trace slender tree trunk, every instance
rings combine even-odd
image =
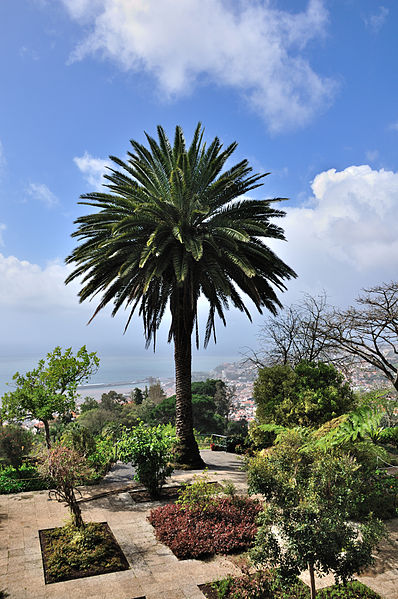
[[[308,563],[310,578],[310,595],[311,599],[315,599],[316,597],[315,577],[314,572],[314,567],[312,563]]]
[[[74,526],[80,529],[84,528],[85,525],[82,517],[81,510],[76,498],[73,488],[68,487],[64,489],[65,498],[71,511],[72,518]]]
[[[49,424],[47,420],[43,420],[44,427],[45,431],[46,444],[48,449],[50,449],[51,445],[50,432],[49,428]]]
[[[177,324],[174,333],[174,347],[176,390],[176,432],[178,440],[175,454],[176,462],[180,465],[192,469],[204,468],[205,464],[201,457],[197,443],[194,437],[193,428],[192,400],[191,383],[192,354],[191,349],[191,336],[193,321],[183,308],[184,304],[180,294],[178,309],[173,311],[173,316],[176,320]]]

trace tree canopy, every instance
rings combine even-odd
[[[253,393],[256,405],[256,417],[260,423],[273,423],[284,426],[318,426],[349,411],[354,406],[354,395],[348,384],[341,373],[331,365],[302,361],[293,368],[289,365],[279,365],[260,369],[254,385]]]
[[[5,394],[2,399],[2,417],[11,421],[20,421],[28,418],[43,421],[45,428],[47,446],[50,447],[49,421],[57,415],[62,415],[75,409],[75,403],[77,386],[88,380],[91,375],[96,371],[99,365],[99,360],[95,352],[90,354],[84,345],[74,355],[70,347],[63,352],[61,347],[56,347],[53,351],[48,353],[45,359],[40,360],[37,367],[23,375],[18,372],[12,377],[17,390]]]

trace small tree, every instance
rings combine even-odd
[[[101,396],[101,400],[99,403],[99,407],[106,410],[120,411],[122,406],[127,402],[123,394],[118,393],[114,390],[111,390],[107,393],[103,393]]]
[[[133,401],[136,405],[140,405],[143,403],[144,397],[142,390],[140,388],[136,387],[137,388],[134,388],[130,394],[130,396]]]
[[[97,369],[99,365],[99,360],[95,353],[88,353],[84,345],[74,356],[70,347],[63,353],[61,347],[56,347],[52,352],[48,353],[46,359],[39,360],[38,367],[22,376],[18,371],[13,377],[17,387],[15,391],[5,394],[2,399],[2,414],[5,419],[19,421],[27,418],[40,420],[44,423],[47,447],[50,448],[51,443],[50,436],[49,421],[54,419],[55,415],[63,415],[75,409],[75,397],[77,386],[86,381]]]
[[[76,498],[75,491],[77,485],[83,483],[86,478],[91,474],[91,470],[88,466],[85,458],[73,449],[62,445],[57,445],[47,451],[42,458],[42,461],[39,467],[39,471],[42,476],[52,478],[57,489],[49,491],[50,498],[54,497],[57,501],[66,503],[70,510],[74,526],[80,529],[84,528],[84,524],[81,513],[81,510]]]
[[[333,573],[337,582],[346,583],[352,576],[372,563],[372,550],[381,538],[385,528],[380,521],[369,518],[365,524],[356,525],[349,521],[349,509],[360,475],[358,464],[350,456],[327,453],[315,449],[301,433],[290,431],[279,436],[278,444],[270,450],[266,456],[253,458],[249,470],[249,488],[252,493],[262,493],[271,504],[265,508],[252,556],[254,563],[266,563],[277,567],[278,575],[285,581],[292,580],[308,567],[311,583],[311,599],[316,596],[315,573],[324,574]]]
[[[131,462],[137,471],[134,478],[140,482],[149,492],[151,498],[155,498],[159,497],[161,489],[164,484],[167,477],[171,475],[173,468],[171,464],[172,456],[172,444],[176,438],[168,434],[171,429],[160,425],[153,427],[146,427],[142,421],[138,426],[130,430],[125,430],[116,446],[117,458],[126,463]]]
[[[166,396],[162,387],[159,381],[157,381],[157,382],[150,385],[148,392],[148,400],[154,404],[158,404],[162,402],[166,397]]]

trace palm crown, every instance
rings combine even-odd
[[[203,141],[203,128],[198,124],[190,147],[186,147],[182,129],[176,126],[174,145],[170,143],[163,129],[158,126],[158,142],[146,134],[149,148],[135,141],[131,141],[133,151],[126,162],[111,156],[114,166],[106,176],[109,193],[96,192],[83,195],[81,203],[99,209],[94,213],[77,218],[78,229],[73,235],[83,241],[66,260],[77,265],[67,282],[83,275],[80,301],[102,293],[101,299],[92,318],[109,302],[113,302],[113,315],[124,305],[130,309],[126,330],[137,307],[143,319],[147,344],[156,340],[156,333],[168,304],[172,315],[169,338],[176,343],[191,344],[191,334],[196,323],[196,341],[198,345],[197,306],[201,293],[208,299],[209,311],[204,341],[206,346],[213,333],[215,339],[215,315],[225,324],[225,311],[231,304],[251,317],[238,290],[244,291],[261,313],[263,306],[274,313],[280,303],[271,284],[282,291],[285,287],[283,280],[297,275],[264,244],[262,237],[284,239],[282,229],[268,221],[273,217],[282,217],[284,213],[273,208],[272,203],[281,199],[267,200],[244,199],[243,195],[261,185],[264,175],[254,174],[246,159],[225,170],[226,162],[237,146],[235,142],[224,149],[217,137],[208,147]],[[185,360],[190,360],[190,349],[185,354]]]

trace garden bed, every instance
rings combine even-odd
[[[263,570],[252,574],[247,574],[240,577],[230,577],[214,582],[199,585],[199,588],[207,599],[233,599],[240,597],[247,599],[310,599],[310,588],[299,579],[296,584],[284,588],[275,580],[275,576],[273,572],[269,570]],[[368,587],[357,581],[353,581],[344,586],[342,585],[334,585],[317,591],[317,599],[383,599],[380,595],[376,593]]]
[[[263,506],[257,501],[243,496],[233,498],[218,498],[205,506],[186,506],[169,504],[152,510],[148,519],[155,529],[157,539],[169,547],[178,558],[183,559],[207,557],[219,553],[233,553],[241,552],[252,546],[257,531],[256,519]]]
[[[68,524],[63,527],[41,530],[39,532],[42,555],[44,574],[46,584],[130,569],[129,564],[107,523],[87,523],[82,532]]]

